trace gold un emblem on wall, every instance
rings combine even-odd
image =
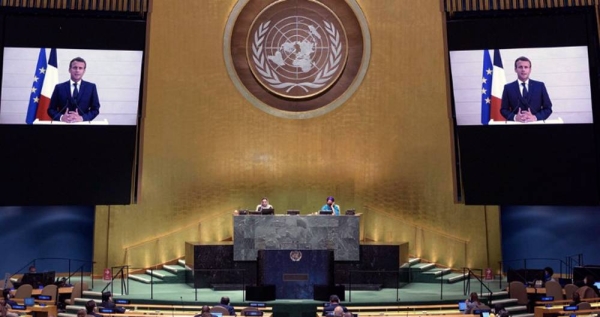
[[[321,115],[338,107],[352,95],[364,77],[370,56],[370,38],[364,17],[355,1],[325,0],[282,0],[278,1],[248,0],[240,0],[232,11],[225,32],[224,52],[228,72],[236,87],[254,105],[266,112],[280,117],[291,118],[309,118]],[[344,16],[343,22],[339,17]]]

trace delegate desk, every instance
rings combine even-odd
[[[558,315],[586,314],[586,312],[592,311],[596,312],[600,311],[600,303],[596,302],[591,304],[592,310],[565,311],[564,312],[563,307],[568,305],[556,305],[548,307],[542,306],[536,306],[534,309],[534,317],[554,317]]]
[[[546,293],[546,288],[542,287],[537,288],[533,287],[528,287],[526,288],[528,296],[529,295],[545,295]],[[562,293],[563,291],[563,296],[565,295],[565,291],[563,288]]]
[[[46,305],[42,306],[37,304],[33,306],[27,306],[25,310],[12,310],[12,309],[9,311],[19,314],[25,314],[29,315],[29,313],[34,313],[32,314],[36,317],[56,317],[57,315],[57,306],[55,305]]]
[[[73,287],[59,287],[58,290],[59,295],[62,294],[71,294],[73,290]],[[41,295],[42,293],[42,289],[33,289],[31,295]],[[11,290],[10,292],[11,296],[14,296],[16,294],[16,290]]]
[[[235,261],[257,261],[257,250],[334,250],[334,261],[359,261],[359,241],[360,213],[354,216],[308,215],[234,215],[233,249]]]

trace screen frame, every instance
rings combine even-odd
[[[600,205],[600,154],[600,124],[543,125],[543,127],[528,125],[504,126],[457,126],[453,92],[450,88],[450,118],[453,124],[454,152],[454,164],[456,172],[456,199],[468,205]],[[473,12],[457,12],[447,16],[447,51],[505,48],[581,46],[585,44],[588,50],[593,122],[599,122],[600,113],[597,109],[600,99],[598,56],[599,49],[595,10],[592,6],[572,8],[531,9]],[[509,142],[529,135],[538,142]],[[512,69],[512,61],[503,61],[506,69]],[[514,36],[526,28],[528,36]],[[449,81],[452,88],[452,77]]]
[[[143,103],[146,54],[147,20],[145,14],[125,12],[100,13],[93,11],[72,11],[27,9],[10,10],[0,7],[0,42],[2,49],[0,57],[3,61],[3,47],[52,47],[86,49],[137,50],[144,51],[136,126],[64,126],[52,127],[40,125],[0,125],[0,149],[9,155],[0,156],[0,174],[5,175],[0,181],[0,206],[59,205],[126,205],[137,201],[139,175],[140,141],[143,128]],[[33,37],[27,32],[36,29],[37,36]]]

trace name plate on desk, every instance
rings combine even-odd
[[[233,248],[234,254],[234,261],[256,261],[258,250],[288,250],[292,249],[313,250],[334,250],[334,261],[360,261],[359,244],[360,216],[309,216],[298,215],[292,217],[284,215],[267,216],[263,214],[250,217],[244,216],[234,216]]]

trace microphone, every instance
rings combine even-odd
[[[73,109],[70,108],[71,111],[76,111],[74,110],[78,109],[78,104],[76,99],[74,98],[69,98],[71,99],[71,103],[75,106],[74,107]]]
[[[54,121],[60,121],[60,117],[63,111],[70,106],[70,102],[72,98],[68,98],[66,103],[55,115],[52,119]],[[58,118],[55,117],[58,115]]]
[[[527,111],[529,108],[529,100],[523,97],[520,97],[519,99],[519,103],[521,106],[521,111]]]

